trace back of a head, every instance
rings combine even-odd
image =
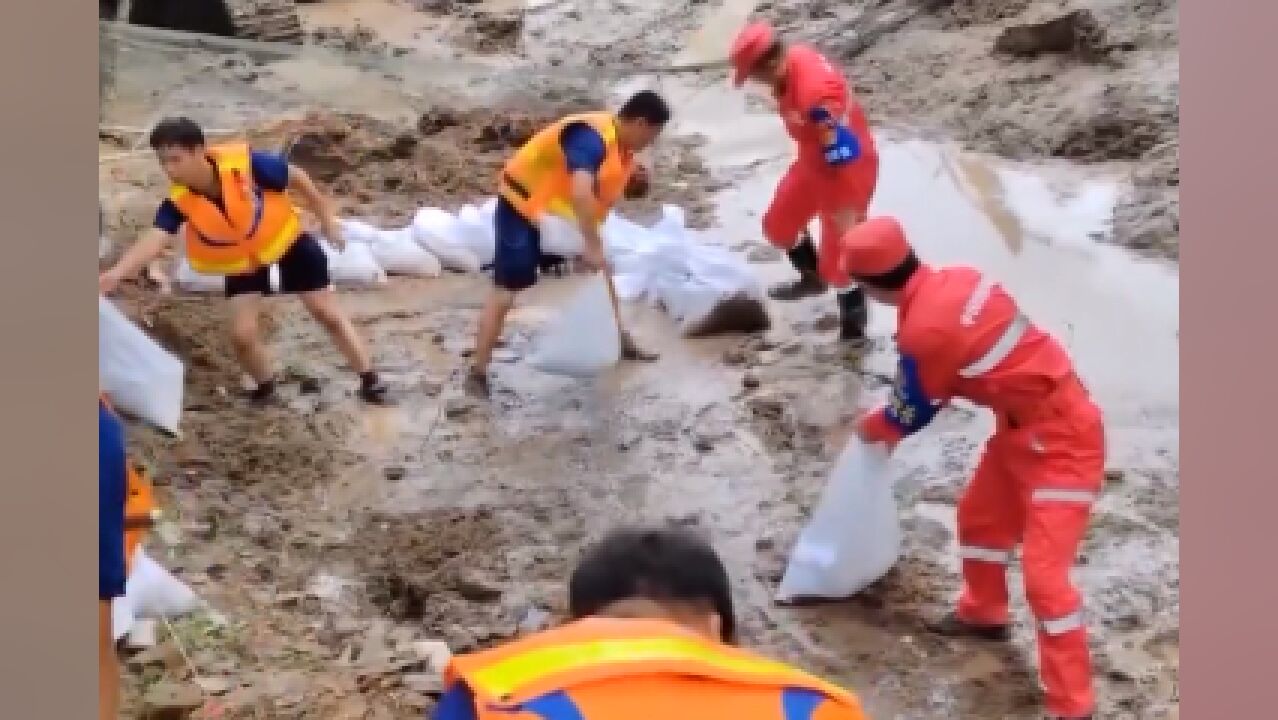
[[[610,533],[587,552],[574,571],[569,584],[570,613],[575,620],[597,614],[612,604],[627,600],[642,599],[661,605],[697,609],[715,613],[720,617],[721,638],[728,643],[736,641],[736,624],[728,575],[718,555],[703,539],[689,532],[674,528],[622,528]]]
[[[203,146],[205,142],[203,130],[199,125],[189,118],[180,116],[162,119],[152,130],[149,137],[149,145],[154,151],[169,148],[178,148],[189,150]]]
[[[666,101],[658,94],[649,90],[644,90],[634,94],[622,105],[617,114],[618,117],[624,120],[643,120],[649,125],[656,127],[664,127],[669,121],[671,117],[671,111]]]

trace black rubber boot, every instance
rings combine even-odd
[[[859,342],[866,340],[866,330],[868,322],[868,300],[862,288],[856,287],[836,295],[839,309],[839,340],[847,342]]]
[[[826,285],[820,278],[818,268],[818,255],[810,233],[803,231],[798,242],[787,254],[788,259],[800,276],[797,280],[777,284],[768,290],[769,296],[775,300],[787,302],[825,293]]]

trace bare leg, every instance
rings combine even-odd
[[[372,371],[372,365],[368,351],[353,324],[337,302],[337,294],[332,287],[300,294],[301,301],[311,315],[326,331],[354,371],[360,375]]]
[[[270,360],[260,336],[260,316],[262,304],[262,296],[255,294],[244,294],[231,297],[232,318],[231,323],[231,331],[233,344],[238,361],[259,386],[268,383],[271,378]]]
[[[510,291],[497,287],[489,295],[480,316],[472,365],[468,373],[466,388],[468,393],[477,396],[486,397],[489,393],[487,374],[493,351],[500,336],[506,318],[514,303],[515,294]]]
[[[383,403],[386,399],[386,388],[374,370],[367,347],[348,316],[339,305],[336,292],[332,287],[299,294],[301,301],[313,318],[323,327],[360,379],[359,397],[369,403]]]

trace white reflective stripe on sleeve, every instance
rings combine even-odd
[[[960,559],[972,560],[993,563],[1008,564],[1011,560],[1011,551],[972,546],[961,546],[959,551]]]
[[[1070,489],[1039,488],[1032,490],[1031,501],[1036,502],[1064,502],[1089,504],[1097,501],[1097,492],[1085,490]]]
[[[1040,620],[1040,624],[1045,632],[1050,635],[1061,635],[1083,627],[1084,622],[1081,611],[1076,611],[1063,617],[1052,619],[1044,619]]]
[[[959,370],[958,374],[965,378],[973,378],[992,370],[1012,352],[1023,336],[1029,325],[1029,321],[1025,316],[1018,313],[995,343],[984,355],[965,367]]]

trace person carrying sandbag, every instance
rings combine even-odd
[[[857,434],[867,442],[895,443],[927,426],[945,403],[956,396],[992,409],[998,422],[973,477],[958,504],[957,520],[963,583],[956,611],[927,626],[943,636],[1001,640],[1009,638],[1009,598],[1006,575],[1015,545],[1022,544],[1021,560],[1026,598],[1036,622],[1040,671],[1048,711],[1055,718],[1090,718],[1096,707],[1082,599],[1069,574],[1104,481],[1105,443],[1102,413],[1081,381],[1065,348],[1024,316],[1013,298],[996,283],[971,267],[930,267],[915,255],[898,220],[880,216],[857,226],[843,238],[843,266],[874,299],[897,308],[899,364],[890,402],[858,418]]]
[[[446,672],[446,690],[433,715],[434,720],[647,720],[705,720],[712,717],[739,720],[866,720],[858,700],[852,693],[800,670],[736,646],[736,622],[727,573],[714,550],[687,531],[666,528],[615,530],[586,554],[569,581],[570,623],[498,647],[452,658]]]
[[[600,229],[611,208],[623,196],[634,197],[647,191],[646,173],[633,156],[651,144],[670,120],[670,111],[664,99],[649,90],[634,94],[617,112],[601,111],[570,115],[539,131],[513,155],[500,173],[498,198],[493,221],[496,240],[493,267],[494,287],[480,316],[473,362],[464,381],[467,394],[486,399],[490,392],[488,368],[506,317],[513,305],[516,294],[534,285],[543,259],[539,221],[548,213],[576,222],[584,241],[582,258],[592,271],[609,273]],[[649,361],[657,357],[637,347],[628,332],[621,330],[622,358]]]
[[[171,183],[169,197],[160,204],[151,230],[125,252],[116,264],[99,276],[99,290],[106,295],[161,254],[169,240],[184,230],[186,256],[195,272],[225,277],[225,292],[233,307],[232,337],[238,360],[257,384],[249,399],[265,403],[275,396],[275,384],[268,356],[260,338],[261,296],[273,293],[269,269],[278,266],[283,293],[297,294],[310,314],[323,326],[360,378],[358,394],[366,402],[383,403],[387,390],[373,366],[364,343],[338,303],[330,278],[328,260],[316,236],[302,229],[300,214],[289,198],[288,191],[297,192],[318,218],[327,241],[342,249],[341,228],[329,204],[307,173],[279,155],[254,151],[244,142],[208,147],[201,127],[186,117],[165,118],[151,131],[149,142]]]

